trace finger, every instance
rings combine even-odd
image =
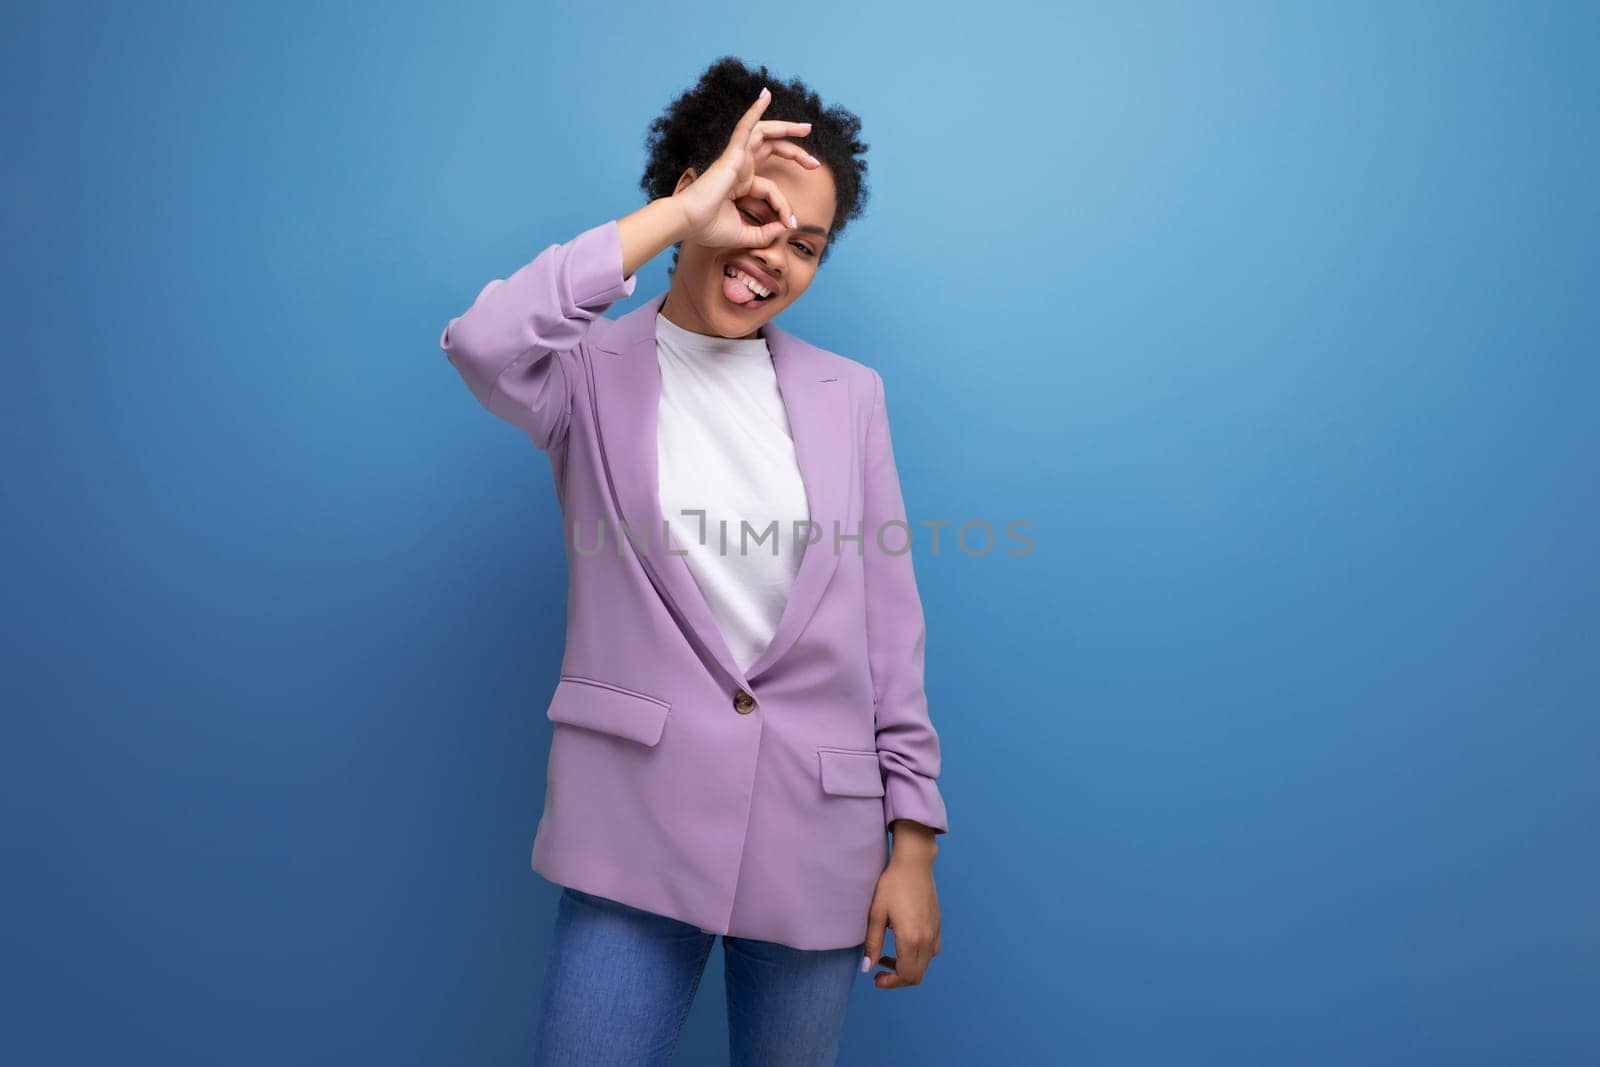
[[[766,200],[773,208],[777,215],[778,220],[784,224],[785,229],[792,228],[798,225],[786,197],[774,182],[762,176],[756,176],[752,178],[749,194]]]
[[[769,143],[791,137],[804,137],[812,132],[812,123],[808,121],[801,122],[784,120],[760,120],[751,128],[745,141],[746,150],[754,154],[763,154],[763,146]]]
[[[770,119],[756,122],[756,128],[766,138],[794,137],[802,137],[811,133],[813,124],[809,121],[794,121]]]
[[[875,984],[882,988],[900,988],[920,985],[925,975],[926,961],[902,951],[897,947],[898,956],[889,958],[892,964],[892,970],[875,975]]]
[[[880,971],[873,976],[875,987],[882,989],[902,988],[911,984],[898,972],[896,956],[885,955],[879,957],[879,964],[891,969],[884,971]]]
[[[869,911],[869,922],[863,951],[866,959],[880,961],[885,939],[888,915],[885,908],[876,908]],[[870,969],[870,964],[866,969]]]
[[[913,980],[902,976],[897,973],[881,972],[875,976],[874,983],[877,988],[884,989],[911,988],[920,984],[920,979]]]
[[[735,124],[723,153],[724,158],[742,148],[747,152],[751,147],[752,141],[760,136],[756,128],[759,117],[770,102],[770,93],[764,86],[762,93]]]
[[[773,133],[769,125],[777,120],[759,120],[750,124],[745,133],[744,144],[747,151],[753,152],[765,141],[780,134]],[[778,126],[786,126],[791,124],[779,122]],[[761,106],[765,108],[765,103],[761,101]],[[804,132],[810,132],[807,128]]]
[[[729,140],[729,145],[747,142],[751,133],[755,128],[760,116],[771,101],[770,90],[763,87],[755,102],[750,106],[737,122]]]
[[[739,246],[753,248],[765,248],[773,244],[789,230],[787,224],[777,221],[773,221],[757,228],[746,223],[739,237]]]
[[[779,156],[793,160],[804,167],[813,168],[821,166],[821,162],[799,145],[787,140],[774,140],[765,142],[757,151],[757,163],[769,156]]]

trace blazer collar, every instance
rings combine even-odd
[[[703,656],[717,664],[732,683],[746,689],[772,666],[795,641],[814,612],[839,560],[833,546],[834,532],[856,533],[844,528],[854,453],[853,421],[846,387],[817,349],[770,321],[763,327],[789,422],[812,521],[820,532],[818,542],[804,547],[798,572],[773,638],[747,672],[740,670],[682,554],[685,548],[673,540],[670,553],[665,548],[665,520],[659,501],[657,434],[660,376],[655,343],[655,321],[667,294],[663,291],[616,320],[600,320],[591,324],[597,424],[605,466],[616,508],[627,530],[606,530],[606,536],[635,540],[635,553],[661,597]],[[779,533],[787,546],[795,531],[780,528]]]

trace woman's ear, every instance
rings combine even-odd
[[[674,195],[681,193],[690,185],[691,185],[697,176],[695,169],[691,167],[686,169],[680,177],[674,191]]]

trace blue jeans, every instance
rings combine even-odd
[[[697,926],[564,886],[559,903],[539,1015],[535,1063],[541,1067],[669,1064],[716,934],[702,932]],[[770,1067],[811,1067],[835,1063],[847,1004],[864,950],[864,944],[840,949],[807,951],[770,942],[723,935],[731,1064]]]

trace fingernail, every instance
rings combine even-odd
[[[798,228],[797,219],[795,215],[791,214],[789,218],[789,224],[791,228]]]
[[[860,971],[865,973],[871,970],[872,964],[871,957],[867,955],[864,955],[861,962]]]
[[[758,98],[763,97],[769,95],[769,90],[767,86],[763,86]]]

